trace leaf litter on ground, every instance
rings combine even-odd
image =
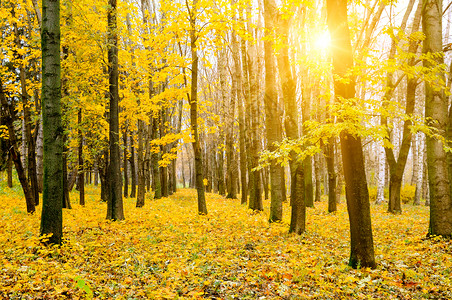
[[[208,216],[197,215],[196,190],[181,189],[172,196],[158,200],[147,199],[145,207],[135,208],[136,199],[124,198],[126,220],[117,222],[105,221],[106,204],[99,201],[99,188],[88,185],[86,207],[76,204],[78,197],[76,193],[71,194],[73,210],[64,209],[64,242],[62,246],[45,247],[39,242],[40,206],[35,214],[27,216],[23,198],[13,192],[0,194],[0,297],[7,299],[188,299],[335,299],[448,299],[452,298],[452,242],[439,238],[425,239],[428,223],[428,207],[405,205],[403,215],[387,214],[385,205],[372,205],[372,220],[375,250],[378,269],[352,269],[347,266],[349,251],[348,217],[345,203],[339,204],[337,213],[328,214],[326,201],[315,203],[315,208],[307,208],[307,232],[300,236],[288,233],[290,209],[285,203],[283,222],[268,224],[269,200],[264,201],[265,210],[261,213],[250,211],[237,200],[225,199],[217,194],[207,194]]]

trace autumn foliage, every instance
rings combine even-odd
[[[403,215],[387,214],[385,205],[371,206],[376,256],[379,265],[376,270],[362,269],[354,270],[347,266],[349,249],[349,232],[345,203],[339,204],[336,214],[328,214],[325,199],[314,208],[307,210],[307,232],[302,235],[288,234],[288,213],[281,223],[268,224],[269,201],[264,201],[264,213],[255,213],[240,205],[240,200],[225,199],[215,194],[207,194],[208,216],[197,215],[196,190],[182,189],[171,197],[148,202],[144,208],[135,208],[135,198],[125,199],[126,220],[115,222],[105,220],[106,203],[99,202],[99,188],[88,185],[85,208],[76,204],[77,194],[71,194],[74,203],[72,210],[64,210],[64,242],[61,247],[43,247],[38,238],[40,207],[34,215],[27,215],[25,205],[18,187],[9,190],[2,181],[1,185],[0,218],[0,298],[44,299],[83,299],[88,298],[115,299],[255,299],[262,297],[269,299],[391,299],[444,299],[452,297],[452,284],[450,274],[452,270],[452,242],[441,239],[425,239],[428,222],[428,207],[405,205]]]

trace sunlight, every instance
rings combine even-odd
[[[328,32],[329,31],[323,31],[325,32],[321,33],[316,37],[315,42],[315,47],[319,50],[326,50],[329,48],[330,44],[330,36]]]

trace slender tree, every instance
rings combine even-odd
[[[193,0],[192,6],[187,8],[190,12],[189,16],[190,26],[190,43],[192,63],[191,64],[191,70],[192,74],[191,79],[191,88],[189,101],[190,107],[190,122],[193,138],[192,146],[193,146],[195,165],[195,178],[198,197],[198,214],[207,214],[207,210],[203,180],[203,162],[198,130],[198,99],[197,95],[198,89],[198,64],[197,41],[196,20],[197,22],[197,0]]]
[[[124,218],[122,192],[122,180],[120,166],[119,130],[119,103],[118,62],[118,43],[117,20],[117,0],[109,0],[108,17],[107,15],[108,23],[108,62],[110,109],[109,120],[110,132],[109,137],[110,155],[109,172],[108,172],[110,179],[110,196],[108,200],[107,213],[107,219],[116,220],[123,220]]]
[[[299,139],[298,120],[298,110],[296,100],[296,78],[293,76],[289,59],[289,19],[279,15],[277,21],[279,33],[285,45],[281,48],[278,57],[278,65],[284,104],[285,112],[285,118],[284,122],[287,138],[294,140]],[[298,156],[294,150],[290,152],[290,160],[289,164],[291,177],[291,216],[290,231],[301,235],[305,230],[305,216],[306,212],[305,203],[305,185],[303,161]]]
[[[349,264],[352,268],[363,267],[376,268],[373,244],[370,210],[369,196],[366,179],[362,146],[360,137],[345,129],[340,134],[341,147],[346,190],[347,207],[349,216],[351,240],[351,250]],[[341,0],[327,0],[327,20],[331,38],[333,65],[333,71],[336,76],[340,77],[344,77],[349,69],[353,66],[353,55],[347,18],[347,1]],[[339,104],[345,105],[344,101],[355,97],[355,80],[349,77],[347,81],[335,79],[334,85],[335,95]]]
[[[42,96],[44,145],[44,152],[43,203],[41,221],[40,236],[50,235],[48,242],[52,244],[60,244],[62,239],[62,226],[63,222],[62,213],[62,207],[64,198],[63,191],[63,130],[61,116],[61,84],[60,73],[61,69],[60,62],[60,0],[42,0],[42,21],[41,36],[42,58]]]
[[[273,52],[273,43],[269,37],[264,42],[264,48],[265,54],[264,58],[265,64],[265,94],[264,99],[266,123],[266,131],[268,148],[271,152],[276,149],[274,143],[280,140],[279,126],[278,109],[278,100],[276,91],[275,66]],[[275,161],[273,160],[270,165],[271,204],[269,221],[272,222],[282,220],[282,204],[283,196],[281,182],[281,172]],[[266,35],[271,35],[271,31],[275,23],[276,13],[276,6],[274,0],[264,0],[264,12],[265,26],[267,31]]]

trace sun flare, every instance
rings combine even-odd
[[[315,42],[315,47],[320,50],[325,50],[329,48],[330,44],[330,36],[328,32],[326,31],[322,33],[321,33],[316,37]]]

